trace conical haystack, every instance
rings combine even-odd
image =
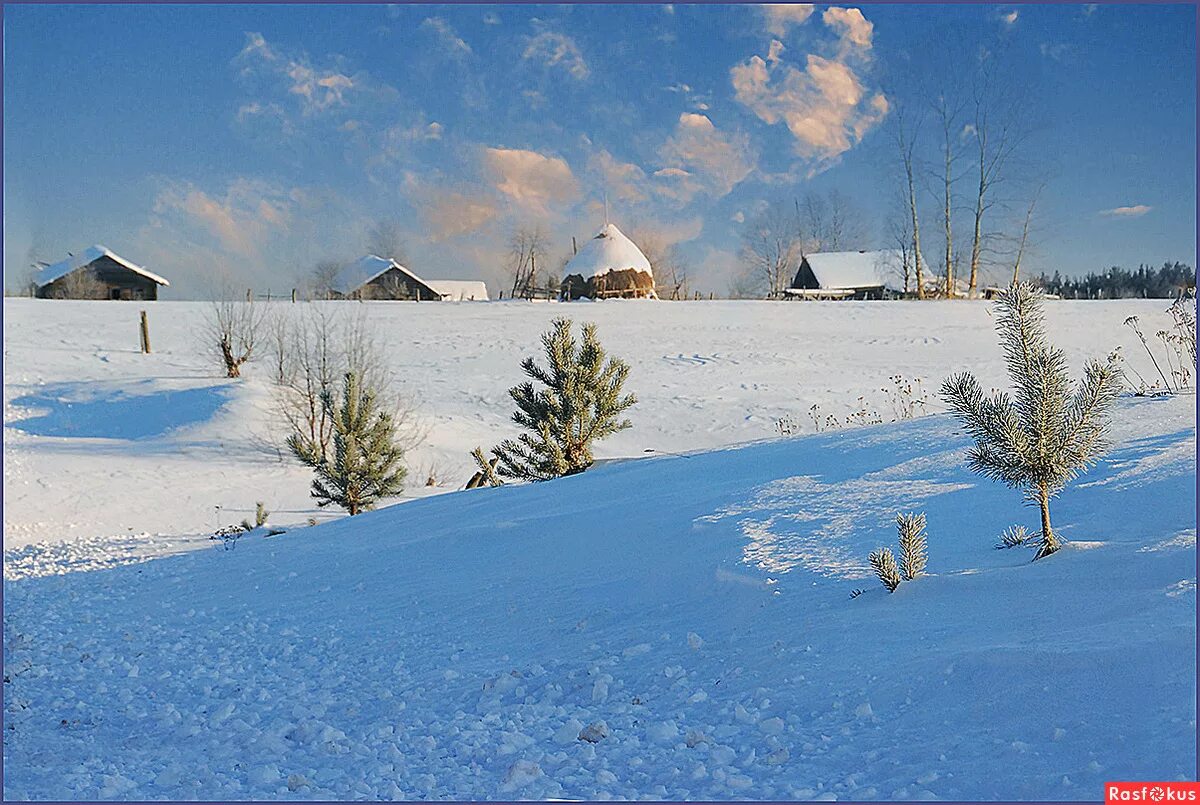
[[[613,224],[608,223],[567,263],[561,289],[562,298],[568,300],[583,298],[601,299],[606,298],[656,298],[653,275],[650,263],[640,249]]]

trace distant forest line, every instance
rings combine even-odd
[[[1192,265],[1167,261],[1157,270],[1142,263],[1135,271],[1114,266],[1102,272],[1095,272],[1079,277],[1063,277],[1057,271],[1051,276],[1043,275],[1033,278],[1033,282],[1048,292],[1069,299],[1174,298],[1189,289],[1195,288],[1196,276]]]

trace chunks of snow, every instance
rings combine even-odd
[[[599,720],[590,724],[579,732],[578,739],[589,743],[596,743],[609,736],[609,728],[607,723],[603,720]]]
[[[543,771],[538,763],[522,759],[513,763],[506,772],[501,790],[508,792],[514,791],[524,787],[543,776]]]
[[[561,744],[571,744],[578,740],[584,726],[578,719],[572,718],[567,721],[554,732],[553,738],[556,743]]]
[[[671,741],[679,735],[679,730],[675,721],[671,720],[666,720],[648,726],[646,732],[650,740],[660,743]]]

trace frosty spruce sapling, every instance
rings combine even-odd
[[[1106,448],[1108,413],[1121,391],[1121,373],[1113,362],[1088,361],[1080,384],[1072,391],[1064,352],[1050,344],[1045,331],[1042,294],[1029,284],[1016,284],[998,296],[996,326],[1009,375],[1015,387],[1012,397],[1004,391],[988,398],[974,376],[966,372],[948,378],[942,387],[942,396],[975,442],[967,455],[971,470],[1024,491],[1026,499],[1040,507],[1042,529],[1035,560],[1059,550],[1062,544],[1050,525],[1049,501],[1069,482],[1097,460]]]
[[[322,404],[333,423],[333,455],[327,459],[309,451],[297,451],[297,456],[316,470],[311,491],[320,506],[336,504],[352,515],[371,509],[379,498],[395,495],[402,491],[407,469],[402,465],[403,451],[396,441],[396,429],[392,417],[378,409],[375,391],[363,387],[357,374],[353,371],[345,374],[341,399],[336,399],[330,389],[322,393]]]
[[[583,324],[581,343],[576,343],[570,319],[558,318],[542,338],[548,365],[544,369],[531,357],[522,361],[522,368],[531,380],[509,389],[509,393],[518,407],[512,419],[526,430],[515,440],[506,440],[491,451],[498,461],[495,472],[506,478],[539,481],[584,472],[593,462],[592,443],[630,427],[632,423],[620,416],[636,402],[634,394],[621,394],[630,367],[619,358],[608,357],[598,339],[595,323]],[[490,474],[488,464],[475,455],[481,471]]]

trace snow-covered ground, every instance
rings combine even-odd
[[[433,467],[446,484],[421,499],[350,519],[316,511],[307,496],[308,473],[273,453],[264,368],[240,382],[217,379],[194,339],[205,307],[197,302],[148,304],[154,355],[137,354],[137,304],[5,301],[5,794],[7,798],[590,798],[1095,799],[1104,780],[1195,778],[1195,397],[1122,399],[1111,454],[1058,500],[1052,513],[1070,547],[1034,565],[1027,551],[991,547],[1006,525],[1037,521],[1018,494],[971,475],[962,464],[965,441],[947,416],[777,439],[774,420],[787,415],[811,432],[810,406],[844,417],[864,403],[890,421],[889,377],[921,378],[931,397],[944,375],[970,367],[987,387],[1006,385],[986,303],[845,303],[365,304],[405,392],[416,401],[429,436],[410,456],[414,484]],[[632,364],[633,428],[599,447],[606,464],[559,482],[448,494],[470,474],[466,451],[509,435],[507,389],[552,316],[596,320],[606,346]],[[1153,370],[1123,319],[1137,313],[1151,332],[1166,324],[1161,301],[1049,304],[1050,330],[1075,367],[1122,344],[1129,364],[1149,378]],[[866,553],[893,540],[897,510],[928,513],[931,574],[888,595],[868,575]],[[206,535],[246,515],[263,499],[279,524],[336,521],[219,550]]]

